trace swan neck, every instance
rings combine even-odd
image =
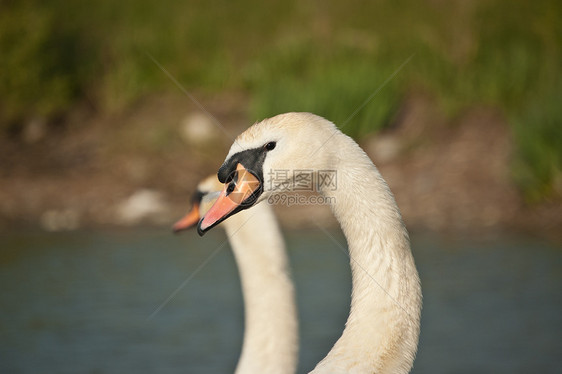
[[[244,301],[245,328],[241,355],[236,370],[237,374],[262,372],[287,374],[296,372],[298,349],[298,329],[297,314],[294,297],[294,289],[288,268],[288,261],[282,236],[270,206],[266,204],[258,204],[251,210],[243,211],[224,222],[226,231],[230,241],[239,271]]]
[[[393,196],[384,180],[369,158],[354,141],[341,133],[339,137],[340,144],[332,149],[345,149],[345,155],[331,155],[330,160],[337,171],[337,188],[323,191],[325,195],[333,197],[332,210],[340,224],[348,243],[352,280],[352,292],[350,313],[343,333],[325,359],[321,361],[313,372],[318,373],[330,372],[385,373],[407,373],[412,366],[417,347],[421,302],[421,289],[418,275],[410,249],[408,234]]]

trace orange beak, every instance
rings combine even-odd
[[[199,208],[199,203],[194,203],[191,210],[181,219],[173,225],[173,230],[175,234],[179,232],[190,228],[194,226],[198,223],[200,219]]]
[[[217,200],[205,215],[199,224],[198,231],[200,235],[221,222],[244,207],[244,204],[249,197],[260,188],[260,182],[258,178],[247,170],[242,164],[238,163],[236,169],[237,177],[225,185]]]

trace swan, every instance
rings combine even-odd
[[[296,370],[298,358],[298,325],[294,289],[288,267],[288,260],[282,235],[271,207],[267,204],[259,204],[253,210],[243,212],[222,225],[227,233],[240,274],[245,308],[245,327],[242,350],[235,372],[237,374],[264,373],[293,374]],[[215,175],[200,181],[192,201],[193,206],[190,212],[173,226],[173,230],[177,232],[194,226],[217,198],[222,186]]]
[[[330,121],[309,113],[286,113],[256,123],[236,138],[218,173],[219,180],[225,184],[220,196],[197,226],[201,236],[217,224],[239,212],[255,205],[280,191],[278,186],[293,188],[304,174],[312,172],[318,191],[331,202],[331,210],[340,224],[348,244],[352,277],[352,290],[350,312],[343,332],[325,358],[318,363],[311,373],[408,373],[412,367],[418,344],[422,298],[420,281],[410,247],[409,236],[392,193],[374,164],[356,142],[344,134]],[[328,170],[336,178],[328,183],[322,178]]]

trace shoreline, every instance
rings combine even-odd
[[[197,182],[219,166],[231,140],[195,110],[186,107],[186,98],[175,96],[154,96],[143,101],[125,113],[102,118],[86,111],[68,117],[64,125],[44,128],[44,134],[33,141],[25,140],[23,135],[0,139],[4,154],[0,176],[0,232],[14,229],[37,228],[52,231],[143,225],[169,226],[188,209],[191,194]],[[415,231],[443,232],[468,232],[519,231],[554,237],[562,236],[562,205],[559,200],[527,205],[513,183],[510,169],[513,147],[507,124],[498,112],[489,108],[473,108],[450,122],[438,113],[430,99],[413,95],[404,102],[393,123],[380,133],[366,137],[359,142],[377,166],[393,192],[408,227]],[[204,103],[231,134],[237,134],[254,122],[247,119],[245,97],[208,97]],[[276,209],[284,227],[306,226],[313,219],[331,226],[334,222],[328,207],[293,207]]]

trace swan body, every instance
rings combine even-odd
[[[288,260],[282,235],[271,206],[267,204],[258,204],[255,208],[244,212],[222,223],[230,242],[240,275],[245,311],[245,329],[242,350],[235,372],[237,374],[269,373],[280,374],[292,374],[296,371],[298,355],[298,325],[293,284],[289,273]],[[198,216],[175,226],[176,231],[196,224],[216,199],[222,186],[215,176],[203,180],[198,186],[196,196],[199,196],[200,204],[194,203],[194,208],[198,210]]]
[[[352,279],[352,292],[350,312],[342,334],[328,354],[311,373],[407,373],[411,369],[417,349],[420,326],[421,300],[421,285],[410,248],[408,234],[391,191],[373,163],[357,143],[337,129],[334,124],[321,117],[308,113],[287,113],[265,120],[250,127],[236,139],[218,173],[219,179],[226,185],[217,202],[198,225],[201,234],[221,221],[250,206],[257,204],[277,192],[275,186],[283,185],[285,189],[297,180],[302,171],[335,171],[337,185],[317,185],[319,192],[332,199],[331,209],[339,222],[348,242]],[[280,175],[274,170],[284,170],[285,181],[265,182],[264,175]],[[241,204],[231,197],[239,190],[243,192],[244,199]]]

